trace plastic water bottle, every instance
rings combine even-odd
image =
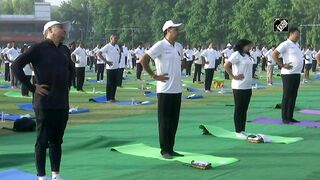
[[[96,90],[94,87],[92,90],[92,91],[95,95]]]
[[[258,83],[255,83],[255,88],[258,89]]]

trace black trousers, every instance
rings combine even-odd
[[[296,101],[297,96],[300,83],[300,78],[301,80],[300,74],[292,74],[288,75],[281,75],[283,83],[283,87],[282,106],[282,120],[285,121],[289,121],[293,119],[293,115]]]
[[[234,114],[234,119],[235,131],[238,133],[244,131],[245,131],[247,116],[247,112],[252,94],[252,89],[248,89],[244,90],[233,89],[234,101],[235,105]]]
[[[212,83],[215,69],[211,68],[213,69],[205,69],[205,90],[211,90]]]
[[[186,64],[187,65],[186,68],[186,75],[190,76],[191,74],[191,72],[193,61],[187,61]]]
[[[105,68],[104,64],[97,64],[97,81],[103,80],[104,72],[104,66]]]
[[[317,62],[317,60],[312,60],[312,72],[316,72]]]
[[[9,63],[5,63],[5,81],[9,81],[8,82],[10,81],[10,70]]]
[[[255,77],[255,73],[257,68],[257,64],[253,64],[252,71],[252,77],[254,78]]]
[[[174,146],[175,142],[175,136],[177,131],[180,113],[181,103],[181,93],[175,94],[171,94],[159,93],[157,94],[158,100],[158,121],[159,139],[161,151],[161,154],[168,153],[172,153],[173,151]]]
[[[117,88],[118,71],[118,69],[114,69],[110,70],[107,70],[107,78],[106,89],[106,93],[107,101],[111,100],[115,100],[115,96]]]
[[[122,86],[123,77],[124,69],[125,68],[119,68],[118,70],[117,85],[118,86]]]
[[[143,67],[141,63],[137,63],[136,66],[137,66],[136,73],[136,78],[139,80],[141,80],[141,76],[143,69]]]
[[[267,61],[267,59],[266,58],[262,58],[262,67],[261,65],[262,69],[260,70],[265,71],[266,71]]]
[[[201,78],[201,74],[202,64],[195,64],[195,70],[194,75],[193,82],[198,81],[202,81],[200,80]]]
[[[29,91],[27,87],[23,84],[21,86],[21,92],[22,96],[29,96]],[[31,81],[31,77],[33,76],[29,75],[25,77],[29,80],[27,81]]]
[[[95,65],[95,60],[94,56],[90,56],[89,59],[90,60],[89,63],[89,69],[92,70],[94,63]]]
[[[83,90],[83,86],[85,77],[85,67],[76,67],[76,79],[77,81],[76,86],[78,91]]]
[[[135,58],[131,58],[132,63],[132,67],[133,69],[136,65],[136,59]]]
[[[61,146],[63,142],[63,137],[65,129],[67,124],[68,118],[68,109],[35,109],[36,122],[37,128],[36,127],[37,133],[37,137],[35,147],[35,156],[37,172],[37,176],[45,176],[46,174],[45,168],[46,162],[46,149],[49,148],[49,154],[51,165],[51,171],[58,172],[60,171],[60,167],[62,151]]]

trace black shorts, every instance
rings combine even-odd
[[[310,70],[312,68],[312,64],[305,64],[305,68],[306,70]]]

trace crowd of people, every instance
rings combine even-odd
[[[310,79],[310,70],[316,72],[320,54],[311,47],[302,50],[298,44],[299,36],[299,31],[296,27],[289,30],[288,39],[279,45],[263,46],[253,46],[254,43],[246,39],[240,39],[232,46],[229,42],[224,49],[219,50],[212,41],[206,46],[191,48],[189,44],[184,47],[177,41],[181,25],[170,20],[165,22],[162,29],[164,35],[163,39],[159,41],[149,48],[144,47],[144,43],[139,43],[136,49],[130,49],[125,45],[119,45],[117,35],[110,35],[105,45],[98,44],[94,49],[87,49],[84,42],[72,43],[67,47],[63,43],[67,28],[65,24],[54,21],[48,22],[44,27],[43,33],[45,40],[32,46],[25,44],[20,50],[14,42],[8,43],[6,47],[1,49],[1,59],[5,67],[3,73],[5,81],[11,82],[12,89],[21,85],[22,95],[29,96],[29,91],[33,92],[33,107],[36,115],[37,131],[37,137],[35,149],[36,165],[39,179],[45,179],[45,169],[46,149],[49,148],[49,153],[53,179],[59,179],[59,174],[61,158],[61,146],[68,118],[69,102],[69,90],[72,85],[80,92],[84,91],[83,86],[85,79],[86,70],[91,70],[97,74],[97,83],[104,83],[104,73],[106,69],[106,95],[107,103],[115,103],[117,87],[122,87],[124,72],[129,73],[136,69],[136,80],[142,80],[141,71],[145,70],[157,83],[159,140],[162,158],[171,159],[176,156],[185,156],[173,150],[179,121],[182,91],[181,74],[184,69],[187,77],[191,76],[193,71],[193,83],[204,84],[204,89],[207,93],[211,92],[212,83],[215,71],[220,68],[225,79],[232,79],[231,84],[235,104],[234,115],[234,125],[237,138],[248,138],[245,130],[246,124],[247,112],[252,94],[252,83],[254,78],[259,78],[259,72],[267,71],[267,84],[273,86],[274,67],[279,67],[283,84],[282,111],[282,122],[288,124],[300,122],[293,117],[293,113],[300,83],[300,75],[304,72],[303,83],[308,83]],[[201,82],[202,69],[204,69],[205,81]]]

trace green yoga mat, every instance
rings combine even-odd
[[[246,139],[241,139],[236,136],[235,132],[232,132],[228,130],[224,129],[220,127],[203,125],[200,125],[199,128],[203,130],[204,134],[210,134],[217,137],[235,139],[240,140],[244,140]],[[272,143],[288,144],[297,142],[303,140],[303,138],[301,137],[283,137],[279,136],[265,135],[268,137],[272,139]]]
[[[29,97],[25,96],[23,96],[22,97],[21,92],[17,91],[9,91],[3,94],[8,97],[21,98],[31,99],[33,97],[31,96],[27,96]]]
[[[178,151],[180,153],[184,155],[184,157],[174,157],[174,159],[164,159],[160,154],[160,149],[158,148],[154,148],[141,143],[137,144],[134,144],[115,147],[112,148],[111,151],[116,151],[125,154],[131,155],[148,158],[152,158],[161,160],[170,161],[178,161],[183,163],[190,164],[192,160],[210,162],[212,165],[212,167],[216,167],[225,165],[233,163],[238,161],[238,159],[234,158],[230,158],[220,157],[208,155],[193,153],[184,152]]]

